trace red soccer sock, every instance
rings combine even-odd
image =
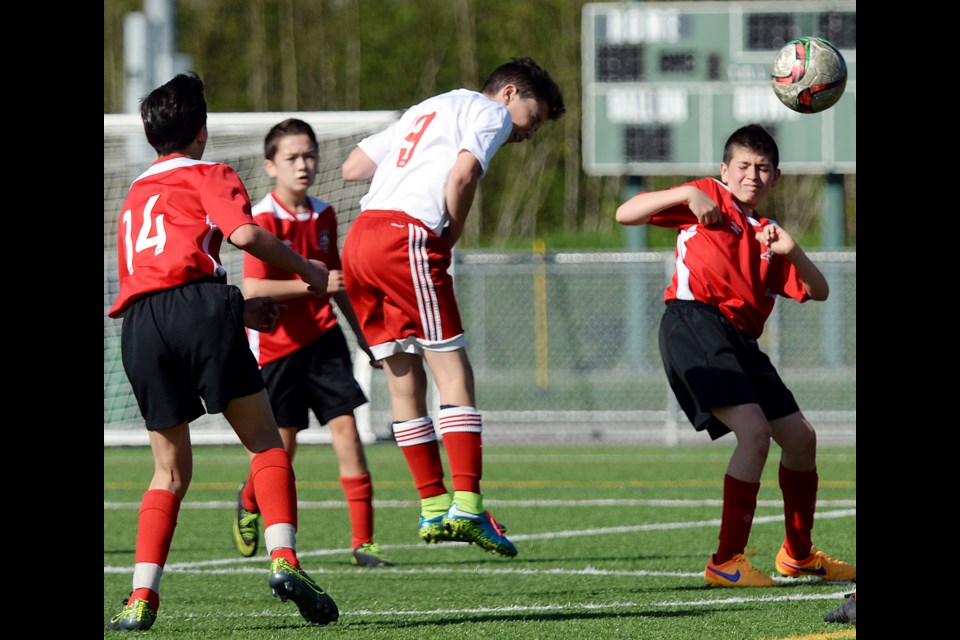
[[[760,483],[752,483],[739,480],[727,474],[724,478],[724,488],[721,524],[719,536],[719,546],[714,558],[715,564],[721,564],[730,560],[734,555],[743,553],[746,547],[756,509],[757,497],[760,487]]]
[[[177,522],[181,501],[175,494],[167,490],[153,489],[146,492],[143,497],[139,514],[135,558],[135,563],[148,563],[164,567],[166,562]],[[134,590],[127,603],[139,598],[147,600],[154,614],[158,611],[160,602],[159,592],[146,588],[139,588]]]
[[[480,482],[482,475],[482,420],[480,412],[475,407],[461,406],[443,406],[440,411],[439,426],[450,467],[454,492],[467,492],[480,494]]]
[[[287,547],[278,548],[271,551],[271,561],[281,557],[287,560],[293,566],[298,569],[300,568],[300,564],[295,552],[295,550]]]
[[[447,493],[443,478],[443,469],[439,449],[438,441],[431,442],[401,448],[413,476],[416,487],[421,498],[427,498]]]
[[[164,567],[176,526],[181,500],[170,491],[155,489],[146,491],[143,497],[139,514],[135,559],[135,563],[149,563]]]
[[[785,545],[788,555],[797,560],[803,560],[809,557],[812,551],[812,532],[818,487],[818,474],[816,469],[809,471],[794,471],[787,468],[781,463],[779,467],[779,482],[783,497],[785,518]]]
[[[252,476],[252,468],[251,471],[251,475],[248,475],[247,481],[243,486],[240,492],[240,499],[245,510],[259,514],[259,508],[256,501],[254,484]]]
[[[444,472],[438,443],[432,421],[428,416],[403,422],[394,422],[393,429],[397,443],[403,453],[414,480],[415,485],[421,498],[428,498],[447,493],[443,478]]]
[[[359,476],[339,477],[347,501],[352,531],[352,548],[355,549],[363,544],[372,542],[373,536],[373,508],[372,504],[373,488],[370,474],[368,473]]]
[[[141,588],[133,591],[127,601],[127,604],[129,604],[137,599],[143,599],[147,601],[154,614],[155,614],[159,611],[160,598],[159,594],[147,588]]]
[[[291,524],[295,530],[297,526],[297,498],[294,474],[288,452],[282,448],[273,448],[255,455],[251,462],[250,480],[247,484],[252,484],[256,499],[256,503],[260,510],[265,528],[278,524]]]
[[[480,482],[482,474],[482,442],[480,433],[460,432],[444,433],[443,442],[447,453],[451,471],[451,478],[454,490],[480,494]]]

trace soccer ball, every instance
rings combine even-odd
[[[772,66],[771,82],[774,93],[784,105],[795,111],[806,114],[822,112],[836,104],[844,92],[847,80],[847,70],[845,61],[839,50],[828,41],[815,37],[804,37],[789,42],[778,51]]]

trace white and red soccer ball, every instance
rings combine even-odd
[[[845,89],[847,80],[847,68],[843,56],[835,46],[826,40],[815,37],[804,37],[789,42],[778,51],[772,66],[771,83],[775,94],[785,106],[800,113],[808,114],[821,112],[833,106],[841,97]]]

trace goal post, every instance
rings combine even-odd
[[[340,173],[340,165],[360,139],[386,127],[400,117],[397,111],[340,111],[336,112],[293,112],[209,113],[207,123],[210,137],[202,159],[227,163],[239,173],[253,202],[259,201],[274,185],[263,169],[264,138],[271,127],[285,119],[295,117],[309,123],[317,135],[319,146],[318,176],[309,194],[332,204],[337,213],[339,226],[338,235],[341,245],[350,222],[359,214],[359,201],[368,188],[368,182],[344,183]],[[133,180],[150,166],[156,155],[146,142],[139,114],[104,114],[104,445],[148,444],[148,439],[137,404],[123,370],[120,355],[120,333],[122,321],[109,318],[107,313],[117,294],[117,221],[124,198]],[[347,327],[343,330],[354,349],[355,375],[371,402],[356,412],[358,430],[362,441],[368,443],[388,435],[375,429],[379,413],[371,410],[378,377],[374,375],[364,353],[358,349],[352,331]],[[191,424],[191,438],[195,443],[231,444],[239,441],[221,414],[204,416]],[[224,242],[221,257],[231,283],[239,285],[242,279],[242,252]],[[301,442],[330,442],[329,431],[311,428],[302,434]],[[315,417],[311,415],[311,424],[315,426]]]

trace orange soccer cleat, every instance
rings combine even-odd
[[[754,568],[744,554],[735,554],[731,560],[721,564],[715,564],[712,555],[706,566],[704,573],[704,579],[707,585],[722,587],[771,587],[776,586],[776,582],[769,576],[762,573]]]
[[[856,581],[856,566],[832,558],[823,552],[812,548],[810,557],[802,560],[797,560],[791,557],[783,545],[777,554],[775,566],[778,572],[785,576],[791,577],[814,576],[826,581]]]

